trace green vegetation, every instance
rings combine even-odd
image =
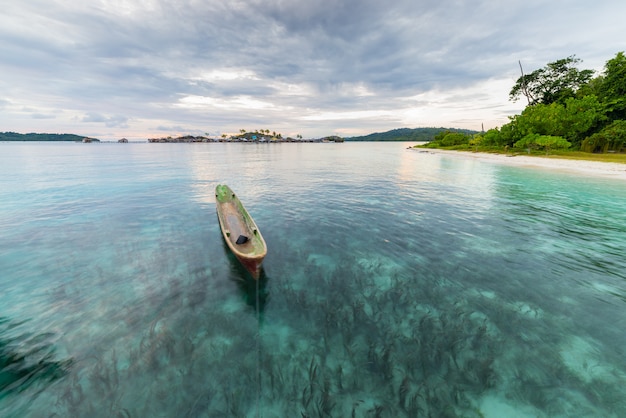
[[[263,138],[268,139],[266,140],[274,139],[274,140],[283,138],[281,133],[277,133],[276,131],[272,131],[272,132],[268,129],[264,129],[252,131],[247,132],[245,129],[240,129],[240,134],[231,136],[231,140],[240,141],[244,140],[249,141],[258,141]]]
[[[593,75],[593,70],[585,70],[579,71],[574,65],[582,61],[572,56],[567,58],[548,63],[546,67],[536,70],[529,74],[520,76],[510,93],[510,98],[515,101],[523,94],[528,100],[529,105],[538,104],[548,104],[574,96],[576,91],[582,86],[589,82]]]
[[[573,152],[595,154],[603,153],[620,154],[626,152],[626,57],[622,51],[606,63],[603,73],[593,78],[593,70],[578,70],[575,66],[581,61],[573,56],[550,63],[545,67],[521,76],[510,91],[510,100],[516,100],[524,96],[528,101],[527,107],[518,115],[510,117],[510,122],[498,128],[472,135],[448,131],[439,132],[427,147],[457,149],[471,149],[476,151],[541,153],[568,156]],[[626,157],[614,159],[619,161],[626,162]]]
[[[46,141],[44,142],[53,141],[65,141],[82,142],[86,137],[72,134],[59,134],[37,133],[32,133],[22,134],[14,132],[0,132],[0,141]],[[99,142],[99,140],[94,138],[88,138],[93,142]]]
[[[205,143],[210,142],[240,142],[263,143],[303,142],[321,142],[323,139],[303,139],[302,135],[297,134],[295,139],[291,137],[284,137],[281,133],[267,129],[248,131],[244,129],[240,129],[238,134],[231,135],[227,134],[223,134],[219,137],[210,137],[208,133],[204,136],[197,136],[189,135],[174,137],[149,138],[147,142],[156,143],[194,143],[201,142]],[[340,142],[340,137],[328,137],[331,138],[338,138],[335,142]]]
[[[473,134],[478,132],[475,131],[460,129],[451,129],[429,127],[425,128],[414,128],[416,129],[404,128],[396,129],[380,133],[373,133],[368,135],[355,137],[346,138],[345,141],[411,141],[424,142],[433,141],[436,135],[444,131],[455,132],[467,134]]]

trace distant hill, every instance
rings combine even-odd
[[[459,132],[469,134],[473,134],[479,132],[465,129],[445,128],[402,128],[380,133],[373,133],[369,135],[345,138],[346,141],[432,141],[435,135],[443,131]]]
[[[22,134],[14,132],[0,132],[0,141],[66,141],[81,142],[87,137],[71,134],[59,134],[37,133],[32,133]],[[99,140],[94,138],[88,138],[93,142],[99,142]]]

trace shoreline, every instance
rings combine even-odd
[[[513,166],[545,169],[573,173],[583,174],[592,176],[616,179],[626,181],[626,164],[607,162],[562,159],[545,157],[518,155],[512,156],[501,154],[495,154],[479,152],[449,150],[437,149],[429,149],[413,148],[421,153],[436,154],[480,161]]]

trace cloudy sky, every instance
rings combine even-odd
[[[521,112],[524,102],[510,103],[507,95],[520,73],[518,59],[527,73],[552,61],[574,55],[583,60],[579,67],[601,71],[606,61],[626,49],[626,2],[611,0],[387,0],[0,0],[0,131],[70,133],[108,139],[232,133],[245,130],[264,129],[307,138],[333,134],[351,136],[403,127],[426,127],[491,128],[507,122],[507,116]]]

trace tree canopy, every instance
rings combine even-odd
[[[598,87],[599,95],[601,99],[605,102],[607,108],[607,112],[610,118],[615,120],[622,119],[626,119],[626,57],[623,52],[619,52],[615,57],[606,62],[604,74]]]
[[[572,55],[572,56],[549,63],[544,67],[536,70],[528,74],[522,74],[518,79],[510,92],[510,100],[518,100],[522,95],[527,98],[529,105],[540,104],[550,104],[556,102],[562,102],[566,99],[574,96],[577,90],[591,79],[594,73],[594,70],[579,70],[574,66],[582,61]]]

